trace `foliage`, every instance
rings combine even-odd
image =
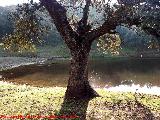
[[[121,43],[119,47],[114,47],[115,49],[114,51],[117,51],[117,54],[122,46],[123,49],[126,49],[123,47],[127,47],[128,49],[134,47],[134,49],[140,50],[144,48],[149,48],[153,49],[154,48],[159,49],[159,36],[158,38],[154,37],[156,36],[146,35],[150,33],[148,32],[144,33],[141,28],[135,29],[135,27],[132,27],[132,29],[123,26],[117,27],[119,29],[116,29],[117,33],[119,34],[121,39]],[[35,45],[32,43],[30,43],[26,40],[28,39],[21,39],[22,41],[20,45],[19,42],[20,42],[19,38],[23,37],[23,36],[19,34],[19,35],[9,35],[3,38],[8,39],[7,41],[6,39],[7,44],[5,44],[6,48],[9,48],[16,52],[17,51],[23,51],[25,48],[26,50],[29,49],[33,50],[35,49]],[[61,38],[56,29],[52,28],[53,29],[49,32],[48,36],[44,36],[41,40],[44,39],[44,44],[56,46],[52,51],[55,51],[56,55],[60,55],[62,54],[57,54],[62,45],[60,45],[61,43]],[[105,45],[108,43],[107,39],[105,40],[103,36],[98,40],[98,44],[97,45],[100,52],[98,54],[100,55],[101,53],[104,57],[103,53],[113,53],[113,48],[108,45]],[[0,25],[2,29],[4,27],[6,27],[0,32],[10,33],[12,30],[13,32],[11,23],[8,23],[7,16],[7,15],[9,11],[6,13],[4,12],[8,10],[2,10],[2,15],[0,19],[3,20],[2,23],[7,22],[4,26],[4,24]],[[90,24],[91,24],[93,25],[93,21],[97,20],[96,21],[98,22],[95,26],[101,23],[100,19],[99,21],[101,15],[96,11],[92,8],[90,8],[89,20]],[[74,22],[78,21],[82,15],[82,10],[77,10],[75,15],[74,13],[73,15],[72,11],[68,10],[68,14],[71,21],[71,23],[74,19]],[[45,15],[45,17],[41,19],[47,18],[45,19],[50,19],[48,14],[39,11],[40,12],[36,12],[36,15],[41,17]],[[43,26],[44,24],[50,26],[51,26],[52,23],[49,23],[52,21],[45,20],[47,21],[43,21]],[[145,16],[153,16],[154,11],[151,11],[150,15],[148,12],[148,15],[144,9],[143,11],[145,14]],[[17,40],[18,44],[17,43],[13,45],[12,42],[13,44],[14,39],[17,39],[16,42]],[[155,14],[157,21],[158,15],[158,10],[157,13]],[[95,46],[94,48],[95,54],[97,53],[96,50],[97,49]],[[158,23],[156,23],[157,28],[156,32],[158,32]],[[154,23],[154,21],[149,22],[149,19],[145,19],[148,20],[148,23]],[[15,22],[15,18],[13,21],[13,17],[14,17],[12,14],[12,21]],[[12,38],[15,37],[15,38],[11,40],[8,40]],[[33,40],[33,41],[36,45],[36,41]],[[142,27],[144,27],[144,23],[143,22]],[[9,31],[7,32],[3,31],[5,30]],[[71,17],[76,17],[75,19]],[[3,33],[2,35],[4,36],[5,34]],[[111,48],[112,48],[112,50],[108,49]],[[68,53],[64,53],[63,55],[66,54]],[[43,48],[41,49],[45,49],[45,50],[47,49]],[[97,14],[98,14],[96,17],[95,16]],[[151,24],[150,28],[152,26]],[[103,39],[103,40],[101,39],[102,37]]]
[[[160,17],[160,11],[159,13],[160,7],[160,1],[158,0],[143,0],[147,3],[146,4],[142,4],[140,7],[140,8],[139,12],[141,16],[143,21],[141,25],[141,28],[146,32],[156,37],[160,37],[160,23],[159,25]]]
[[[68,19],[73,30],[77,32],[79,31],[79,27],[80,23],[84,18],[85,12],[87,15],[87,17],[85,17],[87,21],[86,26],[90,31],[95,30],[104,25],[105,22],[111,25],[108,25],[109,28],[113,24],[117,26],[123,26],[127,27],[132,30],[137,32],[138,34],[143,36],[144,35],[143,31],[153,36],[152,39],[148,39],[148,41],[149,45],[146,47],[153,48],[159,48],[159,32],[160,28],[159,23],[159,17],[160,19],[159,11],[160,7],[159,6],[160,4],[158,0],[136,0],[132,1],[128,0],[120,0],[116,3],[115,3],[110,0],[105,0],[101,1],[97,0],[67,0],[63,1],[59,1],[67,10]],[[104,45],[104,43],[111,43],[107,41],[109,39],[102,39],[105,41],[103,42],[98,42],[98,46],[101,46],[101,49],[104,53],[104,47],[107,51],[111,49],[110,51],[117,51],[117,47],[110,47],[110,45]],[[112,37],[113,34],[117,34],[120,32],[115,31],[115,27],[112,28],[110,32],[109,32],[104,36],[108,36],[110,33]],[[88,12],[88,14],[85,10],[87,5],[89,5]],[[114,38],[112,43],[113,43],[115,39]],[[100,36],[101,41],[102,41],[101,37]],[[114,21],[114,23],[111,22]],[[116,52],[111,52],[114,53]]]
[[[121,44],[121,40],[119,36],[120,35],[112,34],[114,35],[110,34],[106,34],[106,35],[100,37],[98,41],[97,45],[100,51],[103,51],[103,53],[112,52],[110,53],[118,55],[119,53],[120,46]]]
[[[16,11],[11,13],[9,19],[13,22],[14,26],[14,30],[12,34],[8,35],[1,39],[4,41],[4,45],[5,49],[10,50],[12,50],[20,52],[27,50],[35,51],[35,43],[37,43],[42,42],[44,34],[48,32],[49,27],[42,24],[42,19],[40,15],[39,17],[36,11],[36,10],[40,10],[42,9],[38,8],[38,4],[31,1],[30,3],[25,3],[21,5],[18,5]]]
[[[91,0],[90,7],[89,6],[87,25],[91,27],[92,29],[97,28],[102,25],[105,21],[114,19],[114,16],[118,18],[115,24],[120,26],[124,26],[132,29],[132,24],[135,24],[139,30],[136,30],[137,32],[144,31],[148,34],[155,36],[155,38],[151,39],[146,38],[149,44],[148,47],[151,48],[159,48],[159,27],[160,29],[159,22],[159,2],[156,0],[144,0],[140,1],[136,0],[134,1],[122,0],[118,0],[117,4],[109,0],[105,1]],[[44,39],[43,32],[45,32],[49,29],[41,22],[43,18],[44,19],[42,14],[37,14],[37,10],[40,10],[39,13],[43,13],[42,8],[39,3],[35,3],[34,4],[32,0],[30,3],[23,4],[18,6],[16,12],[12,13],[12,17],[11,17],[14,22],[15,29],[13,35],[9,35],[3,38],[5,41],[5,48],[10,49],[15,48],[15,51],[22,51],[25,49],[35,50],[35,43],[39,42]],[[78,31],[78,27],[80,20],[82,20],[84,9],[87,0],[64,0],[59,1],[67,10],[68,19],[72,28],[76,31]],[[113,28],[113,31],[111,31],[111,35],[107,34],[101,37],[98,43],[98,49],[105,53],[109,51],[114,54],[114,53],[118,53],[118,47],[116,43],[118,43],[120,49],[120,43],[118,38],[116,42],[114,37],[113,41],[108,41],[108,37],[103,37],[105,36],[115,36],[121,32],[116,32]],[[53,35],[59,37],[55,39],[61,39],[57,33]],[[50,37],[54,37],[51,34],[50,32]],[[48,43],[48,38],[45,43]],[[53,30],[52,33],[57,30]],[[121,37],[122,41],[124,37]],[[136,36],[134,40],[138,38]],[[102,38],[104,39],[102,43]],[[47,16],[49,15],[45,13]],[[135,29],[132,30],[135,31]]]
[[[0,39],[7,34],[11,33],[13,30],[12,22],[7,19],[8,18],[7,15],[9,14],[10,10],[6,9],[8,8],[0,7]]]

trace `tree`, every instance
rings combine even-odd
[[[48,12],[61,36],[70,50],[71,57],[72,57],[71,61],[70,70],[70,75],[66,92],[66,98],[77,98],[75,99],[83,98],[91,98],[99,95],[93,90],[89,84],[88,77],[88,58],[92,43],[100,37],[104,35],[107,35],[111,36],[118,33],[115,30],[117,26],[125,26],[130,27],[134,25],[140,28],[145,28],[147,32],[151,33],[156,27],[156,31],[160,29],[157,27],[149,26],[150,22],[144,22],[148,19],[148,14],[154,7],[155,13],[160,9],[158,0],[118,0],[118,4],[113,4],[111,0],[53,0],[40,0],[40,6],[36,6],[37,10],[38,8],[43,6]],[[95,12],[94,15],[99,14],[95,18],[95,22],[94,19],[90,20],[90,11]],[[142,11],[146,13],[145,15],[142,15]],[[146,11],[145,9],[147,5],[148,9]],[[31,0],[31,5],[34,2]],[[159,35],[158,31],[156,35]],[[112,36],[111,39],[115,39]],[[155,22],[156,25],[159,24]],[[155,1],[157,2],[150,2]],[[146,26],[148,27],[141,27]]]
[[[1,10],[0,15],[0,30],[1,28],[0,35],[0,39],[4,36],[7,34],[5,33],[9,34],[13,31],[12,24],[7,18],[7,14],[9,13],[9,10],[4,9],[6,8],[0,7],[0,12]],[[0,42],[2,42],[1,40]]]
[[[6,36],[5,35],[2,39],[4,42],[5,49],[15,51],[21,52],[25,50],[30,50],[34,51],[35,47],[35,43],[40,43],[44,35],[45,31],[47,31],[48,26],[44,26],[41,21],[41,17],[37,16],[38,15],[35,11],[37,10],[37,5],[36,3],[34,4],[28,4],[18,5],[17,9],[16,7],[16,12],[13,12],[8,15],[8,17],[12,22],[14,27],[14,31],[10,34]]]

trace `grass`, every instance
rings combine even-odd
[[[1,82],[0,85],[0,115],[7,115],[11,116],[16,115],[42,115],[46,116],[51,115],[68,115],[75,114],[81,117],[76,119],[83,120],[85,116],[87,120],[111,120],[109,119],[116,120],[138,120],[148,118],[153,115],[153,120],[160,119],[160,96],[146,95],[142,94],[126,93],[118,93],[110,92],[104,89],[95,89],[101,96],[90,100],[79,100],[75,101],[75,100],[66,101],[64,98],[66,88],[56,87],[47,87],[43,88],[35,87],[24,85],[16,85],[11,83]]]

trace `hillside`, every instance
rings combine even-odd
[[[12,32],[13,31],[12,24],[8,19],[8,13],[11,11],[9,9],[4,7],[0,7],[0,38],[2,38],[5,34],[9,33],[8,34]]]
[[[37,50],[38,50],[36,54],[38,53],[40,54],[59,55],[63,55],[67,54],[68,57],[68,51],[67,47],[65,47],[61,37],[55,27],[50,17],[46,15],[45,11],[44,13],[37,13],[42,15],[45,20],[44,19],[44,24],[51,26],[52,26],[52,28],[49,32],[49,34],[44,37],[44,41],[40,44],[37,44],[38,48]],[[132,52],[132,54],[135,54],[135,51],[140,51],[148,49],[148,42],[152,40],[154,38],[142,32],[138,34],[134,31],[122,26],[118,26],[116,31],[119,33],[122,41],[121,47],[125,49],[121,50],[123,52]],[[14,10],[15,10],[16,6],[9,6],[7,7],[0,7],[0,43],[1,41],[2,43],[1,38],[7,34],[8,34],[12,33],[13,29],[13,27],[12,22],[8,20],[8,14]],[[93,49],[91,53],[94,57],[94,55],[99,56],[104,56],[104,54],[100,52],[97,51],[96,42],[95,42],[92,48]],[[93,16],[94,17],[93,13],[95,13],[94,9],[92,13],[91,11],[91,18],[90,18],[91,20]],[[8,55],[9,54],[3,51],[3,54],[5,54],[0,56]],[[122,55],[126,55],[126,53],[125,53]],[[2,53],[2,49],[0,52]],[[9,52],[10,56],[12,53],[10,54]],[[61,49],[62,48],[64,49]],[[46,52],[48,53],[45,53]]]

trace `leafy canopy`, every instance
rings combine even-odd
[[[79,34],[85,34],[82,32],[87,32],[95,29],[95,30],[102,26],[103,27],[106,23],[111,25],[109,26],[123,26],[131,28],[135,25],[138,29],[154,36],[159,40],[160,34],[160,22],[159,24],[160,18],[160,0],[117,0],[117,2],[113,2],[113,0],[60,0],[58,1],[67,11],[67,18],[73,30]],[[43,39],[43,33],[49,30],[41,23],[42,17],[37,15],[37,11],[44,12],[43,5],[43,0],[39,3],[35,3],[31,0],[30,2],[22,5],[18,5],[16,12],[12,13],[12,17],[15,26],[15,30],[12,35],[9,35],[4,38],[5,48],[10,49],[13,47],[18,49],[19,52],[25,49],[34,49],[34,43]],[[110,32],[101,34],[97,37],[100,37],[98,44],[99,48],[105,50],[109,50],[113,53],[117,53],[118,46],[120,46],[121,41],[116,31],[116,27],[111,27],[113,28]],[[80,32],[83,28],[87,31]]]
[[[35,44],[37,43],[41,43],[43,39],[43,36],[48,32],[49,26],[44,25],[42,21],[43,21],[43,19],[42,17],[38,15],[37,10],[42,11],[43,11],[43,9],[38,7],[38,4],[31,1],[30,3],[26,3],[17,6],[16,11],[10,13],[9,18],[13,23],[14,27],[14,30],[12,34],[8,35],[1,39],[4,41],[4,48],[7,50],[12,50],[16,51],[21,52],[28,50],[34,51],[35,49]]]

